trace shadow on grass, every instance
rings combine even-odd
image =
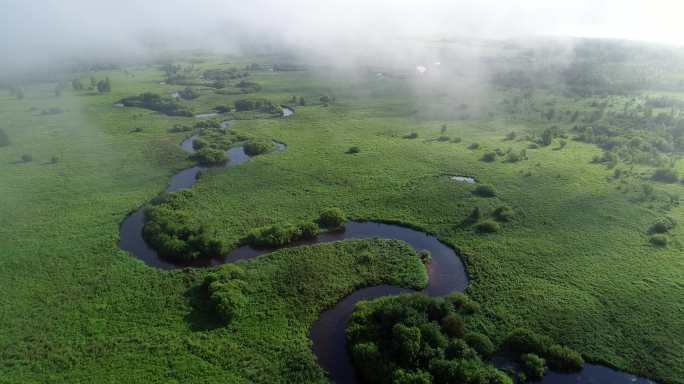
[[[191,331],[206,331],[216,329],[225,326],[224,322],[221,318],[211,306],[207,292],[201,283],[190,288],[184,295],[193,309],[183,319],[189,324]]]

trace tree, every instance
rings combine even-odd
[[[95,77],[94,76],[90,76],[90,86],[94,88],[97,85],[97,81]]]
[[[305,106],[306,104],[305,100],[304,100],[303,96],[300,96],[299,101],[299,105],[301,106]]]
[[[450,314],[443,318],[441,323],[442,329],[446,335],[452,338],[462,338],[465,333],[465,323],[459,315],[455,314]]]
[[[481,355],[486,358],[490,356],[495,352],[495,348],[489,337],[481,333],[476,332],[472,332],[465,335],[464,339],[468,345],[474,349]]]
[[[554,136],[553,132],[550,128],[546,128],[543,132],[541,138],[541,144],[545,146],[547,146],[551,144],[553,140]]]
[[[416,366],[421,347],[421,332],[419,328],[415,327],[408,327],[401,323],[397,323],[392,329],[392,340],[393,346],[403,366]]]
[[[447,129],[447,125],[446,124],[442,124],[441,129],[440,131],[442,135],[444,135]]]
[[[398,369],[394,371],[392,378],[392,384],[432,384],[432,376],[427,372],[420,370],[416,372],[406,371],[402,369]]]
[[[529,353],[531,354],[523,354],[520,358],[521,365],[524,372],[529,379],[536,380],[540,380],[543,378],[546,367],[545,366],[546,363],[544,359],[540,357],[535,354]]]
[[[112,91],[111,90],[111,86],[110,81],[108,77],[107,76],[105,80],[101,80],[98,82],[97,83],[97,88],[100,93],[104,93]]]
[[[83,89],[83,86],[81,82],[80,78],[76,78],[71,81],[72,86],[73,90],[78,91]]]

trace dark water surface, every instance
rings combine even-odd
[[[316,240],[290,245],[299,246],[353,239],[380,238],[403,240],[417,251],[428,250],[432,255],[432,262],[428,269],[429,283],[423,292],[433,297],[465,290],[468,280],[462,261],[453,249],[432,236],[419,231],[398,225],[375,222],[365,222],[349,221],[344,231],[321,234]],[[411,290],[395,286],[384,285],[357,290],[343,299],[332,308],[323,312],[310,328],[310,337],[312,341],[312,350],[321,366],[328,372],[330,379],[339,384],[358,382],[347,348],[345,335],[346,325],[355,305],[358,301],[405,293]],[[224,257],[179,263],[161,259],[154,250],[147,245],[142,236],[144,221],[144,209],[140,208],[124,220],[120,228],[119,246],[151,266],[164,269],[213,266],[252,258],[276,250],[271,248],[238,247]],[[583,372],[572,374],[562,374],[550,372],[543,378],[542,384],[649,384],[653,382],[599,365],[586,364]],[[197,174],[207,167],[195,166],[179,172],[172,177],[165,191],[170,192],[190,187],[196,182]],[[232,167],[249,160],[241,144],[226,151],[231,160],[222,167]],[[193,153],[192,143],[198,136],[194,135],[181,143],[182,150]],[[283,117],[293,114],[293,110],[283,106]],[[276,143],[279,152],[285,148],[284,144]],[[507,366],[506,362],[497,362],[498,366]]]

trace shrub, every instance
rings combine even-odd
[[[443,318],[441,322],[442,329],[445,334],[451,338],[462,338],[465,333],[465,323],[463,319],[459,315],[455,314],[450,314]]]
[[[301,238],[304,239],[313,239],[317,237],[320,233],[320,229],[318,225],[316,223],[310,222],[305,222],[307,223],[303,223],[299,224],[299,230],[301,233]]]
[[[418,138],[418,133],[416,132],[412,132],[402,137],[406,138],[404,139],[414,139]]]
[[[656,246],[662,247],[667,246],[668,242],[668,237],[663,234],[655,234],[650,237],[650,243]]]
[[[438,137],[437,138],[436,140],[440,142],[446,142],[450,141],[450,137],[448,136],[443,135]]]
[[[510,207],[506,206],[501,206],[497,208],[496,208],[494,212],[493,213],[494,218],[499,221],[506,222],[510,221],[513,217],[513,211]]]
[[[218,149],[210,148],[205,147],[196,152],[191,155],[191,158],[196,161],[203,165],[213,166],[225,164],[229,159],[227,155],[223,151]]]
[[[535,143],[531,143],[528,145],[528,149],[538,149],[539,147],[539,145]]]
[[[449,294],[445,297],[445,301],[451,304],[455,310],[459,311],[465,314],[472,314],[477,312],[481,309],[479,303],[475,301],[465,294],[460,292],[454,292]]]
[[[1,128],[0,129],[0,147],[8,146],[12,143],[11,142],[8,136],[5,131]]]
[[[451,142],[454,143],[460,143],[462,140],[463,139],[459,137],[456,137],[452,138]]]
[[[422,263],[426,265],[431,263],[432,259],[432,257],[430,251],[426,250],[420,250],[417,254],[420,259],[422,262]]]
[[[481,159],[482,161],[487,162],[493,162],[496,160],[496,156],[497,156],[495,152],[488,152],[484,153]]]
[[[174,126],[168,130],[170,131],[168,132],[175,133],[192,131],[193,128],[189,126],[178,124],[174,124]]]
[[[484,184],[478,186],[473,190],[473,194],[474,194],[481,197],[494,197],[496,196],[496,192],[492,186]]]
[[[556,344],[551,346],[544,355],[549,366],[553,370],[564,372],[573,372],[580,371],[584,363],[582,356],[577,352],[567,347]]]
[[[509,152],[506,159],[506,162],[510,163],[514,163],[520,161],[521,159],[520,155],[514,152]]]
[[[245,142],[243,147],[246,154],[250,156],[254,156],[266,153],[274,149],[275,146],[271,140],[257,139],[252,139]]]
[[[486,220],[477,224],[475,227],[478,233],[494,233],[498,232],[500,228],[499,224],[495,221],[490,220]]]
[[[218,105],[214,107],[214,110],[218,113],[226,113],[230,112],[230,107],[223,105]]]
[[[268,247],[278,247],[286,245],[296,241],[315,238],[319,233],[318,227],[313,223],[304,223],[297,225],[287,224],[270,226],[258,228],[250,232],[246,237],[245,242],[255,246]]]
[[[546,350],[552,345],[552,340],[547,337],[539,335],[526,328],[516,328],[507,337],[505,343],[506,347],[511,351],[519,354],[530,353],[534,353],[538,355],[544,355]]]
[[[555,134],[554,129],[550,128],[546,128],[543,132],[539,142],[541,145],[546,146],[550,145],[556,135]]]
[[[190,87],[186,87],[186,88],[178,92],[179,97],[183,99],[188,100],[194,99],[200,96],[200,94]]]
[[[207,140],[200,138],[198,138],[193,141],[192,146],[194,150],[201,150],[201,149],[209,146],[209,142]]]
[[[28,154],[22,154],[21,158],[22,162],[23,162],[27,163],[32,161],[33,159],[32,155],[27,153]]]
[[[472,210],[468,217],[467,216],[466,221],[469,223],[475,223],[481,219],[482,215],[481,211],[478,206],[474,206]]]
[[[244,285],[244,271],[240,266],[233,264],[226,264],[216,271],[208,274],[203,282],[207,290],[211,304],[219,316],[227,323],[231,321],[235,316],[238,309],[246,303],[246,299],[242,292]]]
[[[468,146],[468,149],[475,150],[480,148],[480,147],[479,143],[473,143]]]
[[[673,183],[678,181],[678,176],[674,169],[668,168],[660,168],[655,170],[652,176],[652,180],[669,183]]]
[[[319,217],[318,222],[322,227],[331,229],[335,229],[343,227],[346,221],[346,217],[343,211],[339,208],[327,208],[321,212]]]
[[[357,146],[353,146],[349,148],[346,153],[349,154],[355,154],[360,152],[360,148]]]
[[[663,234],[668,232],[674,227],[675,223],[672,219],[665,217],[658,219],[653,223],[649,229],[649,233],[656,234]]]
[[[481,333],[473,332],[465,334],[464,339],[469,346],[470,346],[482,356],[486,358],[490,356],[495,352],[495,348],[491,340],[485,335]]]
[[[250,100],[242,99],[238,100],[237,99],[234,103],[235,110],[238,111],[247,111],[255,109],[254,104],[255,103]]]
[[[520,363],[523,371],[529,379],[534,380],[541,380],[544,375],[546,367],[545,368],[546,363],[544,359],[535,354],[529,353],[531,354],[524,354],[520,356]]]
[[[514,140],[516,137],[516,132],[513,131],[509,132],[506,136],[506,140]]]
[[[52,156],[50,162],[51,164],[55,164],[58,163],[59,159],[59,157],[57,156]]]

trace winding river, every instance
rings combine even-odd
[[[375,222],[348,221],[344,231],[322,234],[314,240],[291,245],[298,246],[353,239],[378,238],[403,240],[416,250],[429,250],[432,255],[432,261],[428,269],[429,284],[422,292],[431,296],[440,296],[456,291],[464,291],[469,281],[463,263],[455,251],[435,237],[419,231],[398,225]],[[332,308],[323,312],[311,327],[310,334],[312,349],[319,363],[328,373],[331,380],[338,384],[358,382],[346,345],[345,329],[354,307],[358,301],[405,293],[413,290],[394,286],[384,285],[361,289],[344,298]],[[148,265],[163,269],[173,269],[187,267],[207,267],[249,259],[275,250],[271,248],[256,248],[249,246],[242,246],[221,257],[189,262],[171,262],[163,259],[143,240],[144,206],[125,218],[120,227],[119,247],[141,259]],[[582,372],[570,374],[548,373],[540,383],[547,384],[651,384],[651,381],[598,365],[586,364]],[[172,177],[165,191],[170,192],[191,187],[196,181],[198,173],[208,167],[196,165],[179,172]],[[242,146],[238,145],[227,150],[230,161],[221,167],[232,167],[243,163],[249,159]],[[193,142],[199,135],[194,135],[181,142],[181,149],[193,154]],[[284,107],[283,117],[293,114],[292,109]],[[285,144],[274,142],[278,151],[285,150]],[[507,362],[498,362],[498,366],[507,366]],[[226,128],[228,122],[223,122],[221,127]]]

